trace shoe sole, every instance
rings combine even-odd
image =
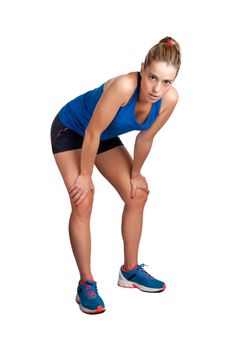
[[[107,310],[100,305],[94,310],[88,309],[81,305],[79,296],[77,295],[75,299],[75,300],[79,306],[80,310],[85,313],[88,314],[93,315],[102,313],[106,311]]]
[[[162,292],[166,289],[166,285],[164,284],[163,288],[152,288],[141,285],[135,282],[128,281],[122,274],[120,270],[119,275],[118,282],[118,286],[125,288],[136,288],[144,292],[157,293]]]

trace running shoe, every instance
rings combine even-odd
[[[160,292],[164,291],[166,287],[165,283],[152,277],[149,273],[144,270],[143,267],[148,265],[142,264],[138,265],[136,265],[132,270],[128,271],[127,272],[123,264],[121,267],[119,273],[118,284],[120,287],[131,288],[137,288],[142,291],[145,292]]]
[[[96,281],[92,281],[86,280],[85,282],[79,281],[79,283],[77,288],[76,301],[79,305],[80,309],[85,313],[90,314],[96,314],[103,313],[105,310],[105,306],[103,301],[99,295],[98,294],[97,285]]]

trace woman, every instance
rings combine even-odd
[[[54,119],[51,130],[52,150],[70,197],[72,209],[69,224],[70,241],[80,274],[80,279],[77,289],[76,300],[82,311],[91,314],[101,313],[105,311],[105,305],[97,290],[97,284],[91,272],[90,261],[91,242],[90,233],[90,220],[95,188],[91,178],[94,164],[101,173],[113,186],[118,192],[125,204],[122,216],[122,234],[124,245],[124,264],[120,267],[118,285],[122,287],[137,288],[146,292],[159,292],[165,290],[165,284],[151,276],[143,268],[145,264],[138,264],[138,249],[142,231],[143,211],[149,192],[148,185],[145,178],[141,173],[141,168],[150,151],[154,137],[172,114],[178,99],[178,93],[172,85],[180,68],[181,61],[179,44],[172,37],[166,37],[152,47],[147,54],[139,72],[132,72],[115,77],[107,81],[97,88],[81,95],[66,104]],[[132,130],[139,130],[134,147],[134,160],[118,136]]]

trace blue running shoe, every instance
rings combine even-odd
[[[77,288],[76,301],[79,305],[80,309],[85,313],[90,314],[96,314],[103,313],[105,310],[105,306],[103,301],[99,295],[98,294],[96,281],[92,281],[86,280],[85,282],[79,281],[79,283]]]
[[[165,290],[166,286],[164,282],[158,280],[153,277],[143,269],[143,267],[148,265],[142,264],[140,265],[136,265],[132,270],[128,271],[126,271],[124,265],[120,267],[119,275],[118,284],[120,287],[131,288],[137,288],[142,291],[147,292],[161,292]]]

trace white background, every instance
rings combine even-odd
[[[177,349],[232,349],[229,334],[231,328],[231,247],[230,242],[231,226],[231,148],[231,35],[229,1],[136,1],[50,1],[3,1],[0,10],[1,42],[1,231],[1,299],[1,349],[78,349],[142,348]],[[166,282],[167,290],[160,294],[143,293],[138,290],[119,288],[117,282],[119,268],[123,261],[123,248],[120,229],[123,204],[116,191],[95,168],[93,176],[96,191],[91,223],[92,235],[92,269],[107,310],[103,315],[91,316],[82,313],[74,300],[79,275],[70,246],[67,227],[70,210],[69,199],[52,155],[50,144],[50,125],[58,110],[67,102],[82,93],[98,86],[113,76],[139,69],[150,47],[167,35],[175,38],[182,47],[182,66],[175,84],[180,96],[179,102],[171,118],[158,134],[142,170],[148,181],[151,192],[145,210],[143,232],[140,248],[140,263],[148,264],[147,271]],[[132,153],[136,131],[122,136],[122,140]]]

